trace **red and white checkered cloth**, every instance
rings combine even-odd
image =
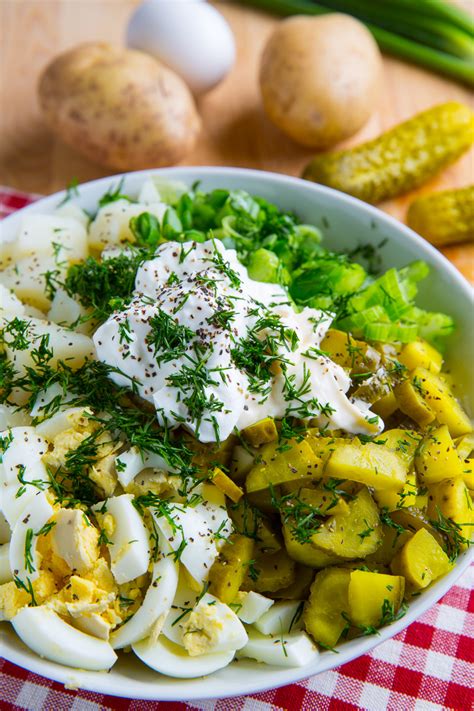
[[[302,682],[259,694],[228,699],[182,703],[140,701],[118,698],[90,692],[66,690],[62,685],[27,671],[4,660],[0,660],[0,709],[27,709],[31,711],[146,711],[160,708],[175,711],[194,709],[205,711],[268,711],[280,709],[287,711],[345,711],[362,709],[369,711],[433,711],[443,709],[458,711],[474,711],[474,590],[474,566],[470,567],[448,593],[432,608],[400,634],[376,647],[372,652],[338,668],[310,678]],[[28,204],[36,197],[0,187],[0,218]]]

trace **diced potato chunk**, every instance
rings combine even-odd
[[[250,538],[237,534],[233,534],[225,543],[218,557],[213,564],[209,574],[209,592],[217,597],[223,602],[227,604],[234,600],[241,586],[248,571],[249,565],[253,557],[254,541]]]
[[[124,199],[120,199],[103,206],[99,209],[95,218],[91,224],[89,230],[89,244],[94,249],[101,250],[108,246],[119,245],[128,242],[134,242],[135,238],[130,228],[130,219],[146,212],[153,214],[161,222],[163,216],[168,206],[161,203],[151,204],[147,205],[138,203],[134,203]]]
[[[455,398],[448,386],[439,376],[425,369],[419,367],[414,370],[412,374],[412,380],[420,389],[423,397],[428,406],[435,412],[436,418],[440,424],[446,424],[452,437],[459,437],[472,431],[472,426],[469,418]]]
[[[352,442],[338,444],[328,461],[325,475],[340,479],[347,479],[365,484],[379,490],[387,489],[396,491],[402,489],[405,483],[408,467],[401,457],[393,452],[389,451],[382,445],[378,445],[372,442],[362,444],[357,439]]]
[[[399,610],[404,596],[405,582],[403,577],[398,575],[389,575],[359,570],[355,570],[350,573],[350,580],[348,590],[349,612],[352,623],[360,627],[378,627],[392,620]]]
[[[254,424],[249,426],[242,430],[242,435],[251,446],[256,447],[272,442],[278,439],[278,431],[276,427],[274,419],[270,417],[267,417]]]
[[[390,568],[394,574],[403,576],[412,590],[419,590],[425,588],[431,583],[448,572],[451,568],[451,564],[446,553],[426,529],[421,528],[403,547],[393,560]]]
[[[351,571],[343,568],[330,568],[318,572],[311,587],[310,595],[303,612],[303,621],[307,632],[320,644],[325,647],[334,648],[347,624],[349,609],[348,593]]]
[[[445,479],[452,479],[458,477],[462,477],[464,467],[463,463],[459,457],[454,443],[449,433],[447,425],[442,426],[430,432],[424,439],[415,459],[416,469],[425,484],[431,484],[439,482]]]
[[[318,470],[319,461],[309,444],[304,440],[299,442],[291,440],[287,449],[280,451],[277,444],[271,443],[263,447],[258,456],[258,461],[250,471],[246,481],[246,488],[248,493],[256,492],[286,482],[313,476]]]
[[[50,306],[50,299],[46,292],[46,281],[45,274],[49,272],[54,272],[59,269],[53,257],[42,255],[31,255],[18,260],[15,265],[11,265],[0,274],[0,281],[7,288],[13,291],[20,300],[43,311],[47,311]]]
[[[405,380],[394,388],[394,393],[399,409],[421,427],[425,427],[435,419],[435,414],[431,407],[427,404],[418,390],[411,381]]]
[[[398,356],[398,360],[411,371],[419,366],[435,373],[439,373],[441,369],[443,358],[441,354],[436,349],[423,339],[419,339],[405,345]]]
[[[86,259],[88,255],[87,233],[84,226],[79,220],[69,216],[49,214],[31,214],[23,218],[18,236],[15,245],[15,255],[17,259],[33,255],[43,255],[54,259],[59,264],[64,261],[68,263]]]

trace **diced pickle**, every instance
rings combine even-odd
[[[271,597],[275,599],[300,600],[307,599],[314,576],[314,569],[303,565],[297,565],[295,569],[295,581],[290,585],[273,592],[272,593]]]
[[[451,526],[447,533],[453,545],[461,550],[465,549],[472,538],[474,530],[474,508],[472,499],[462,477],[450,480],[446,480],[428,486],[428,518],[438,522],[440,515],[450,522]]]
[[[247,493],[257,492],[264,489],[268,489],[271,485],[276,486],[282,483],[316,475],[320,463],[309,444],[304,440],[298,442],[292,439],[284,450],[280,452],[278,444],[272,443],[264,446],[258,456],[258,461],[250,471],[247,477],[246,484]]]
[[[401,605],[404,596],[405,584],[404,577],[397,575],[389,575],[359,570],[355,570],[350,573],[350,580],[348,590],[349,614],[352,624],[361,627],[378,627],[387,622],[391,621],[398,611]]]
[[[373,496],[381,508],[387,508],[388,512],[393,511],[399,508],[416,506],[417,492],[418,490],[416,480],[416,476],[414,472],[410,472],[407,476],[406,482],[402,490],[398,492],[390,490],[383,490],[379,491],[375,490]]]
[[[295,561],[290,558],[285,550],[283,549],[275,553],[259,555],[252,564],[249,565],[248,571],[241,588],[246,591],[251,590],[261,593],[271,593],[294,583],[296,567]]]
[[[227,604],[234,600],[248,571],[249,564],[253,557],[254,544],[254,540],[238,534],[233,534],[224,545],[218,557],[212,566],[209,575],[209,592],[217,597],[223,602]]]
[[[301,542],[296,536],[293,527],[296,525],[294,520],[290,518],[283,524],[282,529],[285,546],[289,556],[294,560],[306,566],[316,569],[320,569],[333,564],[340,562],[342,559],[333,555],[328,554],[315,547],[310,540]]]
[[[431,407],[426,402],[418,390],[411,381],[405,380],[394,388],[394,393],[399,409],[421,427],[425,427],[435,420],[435,414]]]
[[[285,494],[294,492],[295,502],[305,503],[318,510],[323,516],[341,514],[348,514],[349,508],[345,499],[341,496],[334,494],[330,491],[323,488],[307,488],[303,487],[298,489],[289,484],[292,488],[288,491],[283,484],[281,489]]]
[[[445,479],[452,479],[458,477],[462,477],[464,467],[446,425],[442,426],[430,432],[424,439],[416,455],[415,462],[417,472],[425,484],[431,484],[439,482]]]
[[[235,530],[241,534],[254,539],[262,552],[274,552],[282,548],[282,544],[279,537],[272,524],[271,520],[250,504],[246,498],[242,498],[236,505],[229,507],[229,514],[234,524]]]
[[[416,508],[400,508],[390,513],[390,518],[399,526],[405,529],[407,532],[414,533],[423,528],[442,546],[445,542],[444,535],[434,528],[430,522],[429,518],[420,510]]]
[[[325,647],[332,648],[336,645],[347,623],[349,608],[348,592],[351,570],[339,568],[329,568],[318,572],[311,587],[310,595],[303,612],[303,620],[306,631],[312,636],[315,641]]]
[[[368,490],[364,487],[349,504],[349,515],[332,516],[319,527],[311,537],[312,544],[318,549],[331,556],[336,556],[350,560],[351,559],[363,558],[374,552],[381,543],[382,533],[378,509]]]
[[[356,481],[380,490],[384,489],[399,490],[403,488],[408,470],[406,462],[399,456],[393,452],[387,451],[383,445],[378,445],[371,442],[363,444],[356,439],[351,442],[338,444],[328,460],[325,473],[335,478]]]
[[[412,536],[412,532],[405,530],[399,530],[390,525],[382,524],[382,543],[376,551],[364,559],[365,565],[375,565],[377,568],[381,566],[389,566],[395,555]]]
[[[474,450],[474,432],[470,432],[462,437],[456,439],[455,443],[459,458],[463,460],[470,458]]]
[[[394,394],[392,390],[390,392],[382,397],[378,400],[372,404],[371,410],[378,415],[384,420],[388,419],[398,408],[398,403]]]
[[[254,447],[260,447],[260,446],[274,441],[278,439],[278,431],[276,427],[275,422],[272,417],[267,417],[249,426],[242,430],[241,434],[250,445]]]
[[[236,504],[244,494],[243,490],[228,477],[220,468],[217,467],[212,470],[211,476],[212,482],[230,499]]]
[[[390,568],[394,574],[403,576],[411,590],[416,591],[425,588],[432,582],[448,572],[451,567],[448,557],[441,547],[426,529],[422,528],[407,542],[393,560]]]
[[[349,334],[345,332],[334,329],[329,329],[321,343],[321,350],[327,353],[332,360],[343,367],[357,373],[374,371],[378,368],[381,358],[380,354],[368,344],[362,341],[358,341]]]
[[[472,426],[469,418],[455,398],[447,384],[437,375],[423,368],[419,367],[412,372],[412,380],[420,391],[425,402],[434,412],[439,423],[447,425],[452,437],[459,437],[472,431]]]
[[[386,447],[392,450],[399,456],[406,461],[410,468],[413,464],[416,451],[423,436],[413,430],[398,428],[394,428],[383,432],[380,437],[385,443]]]
[[[417,367],[422,367],[435,373],[440,373],[443,360],[442,355],[431,345],[422,339],[420,339],[404,345],[397,359],[411,371]]]

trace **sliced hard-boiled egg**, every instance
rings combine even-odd
[[[27,413],[22,410],[18,410],[14,405],[2,404],[0,407],[0,437],[4,436],[1,433],[9,428],[20,426],[26,426],[31,424],[31,418]]]
[[[162,674],[178,678],[194,678],[210,674],[228,665],[232,660],[235,654],[234,650],[191,657],[184,648],[161,636],[153,642],[146,639],[132,645],[133,651],[145,664]]]
[[[115,464],[118,480],[124,488],[142,471],[147,468],[155,468],[169,471],[169,466],[165,460],[159,455],[151,452],[141,451],[136,447],[132,447],[131,449],[120,454],[117,458]]]
[[[237,615],[241,621],[247,624],[253,624],[267,612],[275,602],[273,600],[253,591],[246,592],[240,591],[237,595],[233,605]]]
[[[81,407],[74,407],[61,410],[55,414],[39,423],[36,427],[37,433],[52,442],[59,434],[69,429],[73,428],[81,416],[86,416],[89,411]]]
[[[99,548],[98,544],[99,534],[83,511],[76,509],[61,509],[53,516],[54,526],[51,532],[51,543],[53,552],[65,562],[71,570],[83,574],[90,570],[99,556]]]
[[[43,606],[23,607],[12,620],[13,627],[24,643],[39,655],[59,664],[94,671],[109,670],[118,658],[109,643],[80,631],[67,623],[53,611]]]
[[[186,618],[182,627],[183,631],[182,636],[184,646],[190,656],[197,656],[210,653],[223,652],[240,649],[246,644],[248,638],[245,628],[233,610],[227,605],[221,602],[213,595],[206,593]]]
[[[9,525],[6,519],[1,511],[2,507],[1,503],[2,499],[1,488],[0,489],[0,544],[3,544],[9,542],[11,537],[11,530]]]
[[[40,491],[27,508],[23,510],[21,516],[16,522],[12,532],[9,550],[10,567],[13,575],[23,581],[27,579],[34,581],[39,575],[39,558],[36,548],[38,537],[47,534],[48,530],[47,525],[54,512],[45,492]]]
[[[141,606],[133,616],[119,628],[111,634],[110,640],[113,648],[118,649],[135,643],[147,637],[156,623],[164,619],[169,612],[175,595],[178,582],[178,564],[168,557],[163,557],[153,565],[152,579]]]
[[[183,626],[187,617],[195,606],[200,594],[192,589],[189,585],[184,568],[180,568],[178,587],[170,611],[163,624],[162,633],[165,637],[176,644],[183,645]]]
[[[0,545],[0,585],[10,581],[13,579],[10,566],[9,551],[10,543],[4,543]]]
[[[263,663],[284,667],[300,667],[314,662],[318,659],[319,653],[316,647],[305,632],[294,632],[287,634],[281,634],[277,636],[266,636],[255,630],[249,629],[248,634],[248,643],[236,653],[238,658],[250,658]]]
[[[100,519],[103,514],[112,518],[111,532],[107,534],[109,551],[111,560],[111,569],[117,584],[123,584],[142,575],[147,571],[150,558],[149,535],[148,531],[141,516],[133,504],[134,497],[128,493],[119,496],[111,497],[101,504],[97,504],[93,509],[96,513],[100,524]]]
[[[265,635],[277,635],[296,631],[302,629],[302,623],[303,601],[297,601],[289,600],[285,601],[276,602],[265,614],[255,621],[254,625],[256,629]]]
[[[34,427],[28,426],[24,427],[14,427],[1,435],[4,442],[2,459],[6,484],[16,484],[19,488],[23,483],[20,478],[26,482],[36,480],[41,473],[42,480],[47,481],[46,469],[40,460],[48,448],[48,444],[42,437],[38,435]]]
[[[60,402],[62,406],[73,398],[72,394],[65,392],[59,383],[54,383],[38,394],[30,413],[33,418],[41,418],[47,416],[49,407],[50,409],[53,404]]]
[[[201,586],[208,575],[211,567],[218,554],[220,544],[232,533],[232,523],[227,513],[224,500],[220,498],[220,493],[212,484],[203,488],[203,502],[194,506],[178,503],[167,503],[163,510],[151,509],[156,524],[176,555],[195,581]]]

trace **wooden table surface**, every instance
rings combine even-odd
[[[138,0],[0,0],[0,183],[24,190],[47,194],[61,189],[75,177],[81,182],[110,174],[108,170],[92,163],[54,137],[42,122],[36,95],[37,76],[51,58],[60,51],[84,41],[99,40],[122,43],[127,19]],[[257,80],[259,57],[265,42],[277,20],[266,14],[226,2],[217,2],[218,7],[231,24],[237,40],[237,59],[235,67],[223,83],[199,102],[203,123],[202,135],[196,147],[182,164],[242,166],[298,175],[312,153],[289,140],[267,120],[262,109]],[[376,112],[366,127],[346,145],[356,144],[432,105],[452,99],[473,104],[473,95],[460,85],[431,73],[389,57],[384,57],[385,76]],[[464,186],[474,181],[472,151],[423,188],[421,192]],[[449,247],[444,252],[468,279],[474,281],[474,245]],[[381,206],[403,221],[407,205],[415,194],[411,194]],[[464,0],[464,6],[472,8],[472,0]]]

